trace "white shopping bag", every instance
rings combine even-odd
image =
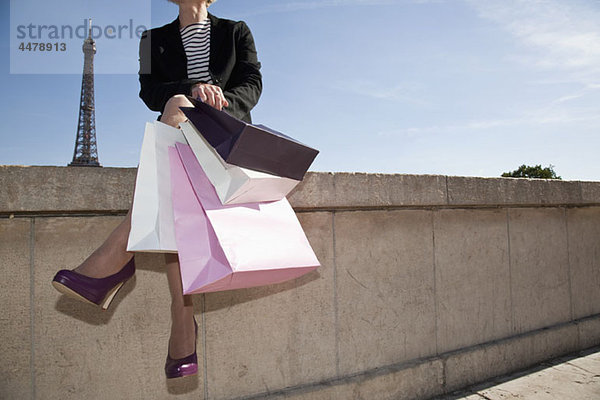
[[[138,252],[166,252],[177,253],[175,238],[171,190],[170,170],[168,148],[178,143],[187,143],[180,129],[175,128],[157,121],[152,123],[147,123],[140,156],[133,202],[131,228],[128,241],[127,251]]]
[[[214,188],[222,204],[238,204],[258,202],[275,201],[282,199],[301,181],[236,166],[225,162],[215,149],[206,141],[202,135],[189,121],[180,124],[183,133],[193,152]]]

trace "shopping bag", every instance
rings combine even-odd
[[[236,204],[254,202],[274,201],[284,198],[300,181],[253,170],[226,163],[218,153],[192,124],[186,121],[180,124],[183,133],[193,152],[205,173],[215,189],[220,200],[224,204]]]
[[[218,153],[225,162],[242,167],[301,181],[317,155],[318,151],[305,145],[290,137],[262,125],[253,125],[237,119],[226,112],[218,110],[198,100],[190,98],[195,107],[180,107],[188,119]]]
[[[180,130],[157,121],[152,123],[147,123],[143,140],[135,187],[131,220],[131,227],[126,250],[134,252],[177,252],[174,230],[174,224],[172,206],[168,148],[176,143],[187,143]]]
[[[319,263],[287,199],[264,203],[249,203],[241,205],[223,205],[188,145],[176,144],[176,148],[170,148],[171,177],[175,231],[184,294],[201,293],[243,288],[277,283],[298,277],[317,268]]]

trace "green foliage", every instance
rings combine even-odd
[[[543,169],[541,165],[532,166],[522,165],[516,170],[511,172],[506,172],[501,175],[503,177],[526,178],[553,179],[561,180],[562,178],[556,174],[556,173],[553,169],[554,165],[550,165]]]

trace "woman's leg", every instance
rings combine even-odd
[[[165,259],[167,271],[167,276],[171,297],[171,317],[172,321],[170,338],[169,343],[169,354],[172,359],[179,359],[185,357],[191,354],[195,351],[196,340],[193,313],[193,306],[192,297],[189,295],[184,296],[182,286],[178,257],[176,254],[165,254]]]
[[[165,257],[167,272],[167,276],[171,297],[171,317],[172,321],[170,338],[169,343],[169,354],[171,358],[176,359],[182,358],[192,354],[195,350],[196,340],[193,316],[193,304],[191,296],[184,296],[182,287],[179,263],[177,255],[171,254],[166,254]],[[187,120],[185,114],[178,107],[193,107],[190,101],[183,95],[178,95],[171,98],[167,103],[163,114],[160,121],[174,127],[179,127],[179,124]]]
[[[113,274],[119,271],[132,258],[133,254],[126,251],[128,237],[131,224],[131,209],[122,222],[113,231],[101,246],[97,249],[79,266],[74,270],[84,275],[95,278],[102,278]]]
[[[177,255],[171,254],[165,254],[167,276],[171,297],[171,316],[172,320],[171,335],[169,343],[169,354],[173,359],[184,358],[195,351],[195,330],[193,316],[193,305],[191,296],[184,296],[183,294],[179,264]],[[131,209],[120,225],[113,231],[102,245],[96,250],[75,270],[84,275],[96,278],[101,278],[118,272],[133,255],[126,251],[127,242],[131,225]],[[178,107],[183,106],[193,106],[184,95],[173,96],[167,103],[160,121],[177,128],[180,123],[188,119]]]
[[[84,275],[95,278],[102,278],[113,274],[119,271],[131,258],[133,254],[126,251],[128,237],[131,225],[131,209],[125,218],[121,223],[109,236],[101,246],[97,249],[79,266],[74,270]],[[185,114],[178,108],[181,106],[193,106],[189,100],[183,95],[175,95],[167,103],[161,121],[174,127],[178,127],[180,123],[186,120]]]

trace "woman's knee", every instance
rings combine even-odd
[[[180,123],[187,119],[179,107],[193,107],[192,103],[189,101],[185,95],[173,95],[167,102],[160,120],[165,123],[174,127],[178,127]]]
[[[179,107],[193,106],[186,96],[181,94],[178,94],[171,97],[167,102],[165,106],[164,114],[168,114],[172,115],[180,112]]]

